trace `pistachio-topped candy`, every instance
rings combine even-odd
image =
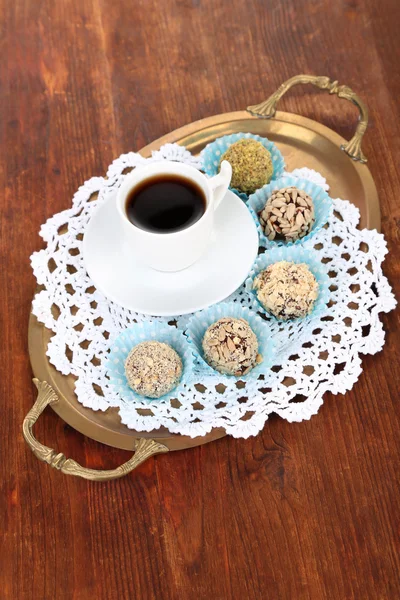
[[[271,180],[273,173],[273,166],[270,152],[265,148],[261,142],[250,138],[243,138],[231,145],[222,156],[220,162],[224,160],[228,161],[231,165],[232,171],[231,187],[247,194],[251,194],[256,190],[260,188]]]

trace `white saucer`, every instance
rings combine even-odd
[[[138,257],[124,253],[121,241],[122,230],[116,208],[115,198],[110,199],[96,210],[88,226],[83,243],[83,256],[86,269],[98,290],[111,300],[120,305],[136,312],[154,316],[172,316],[190,313],[205,308],[226,298],[238,288],[246,278],[257,255],[258,249],[258,233],[252,217],[243,201],[229,190],[215,213],[215,227],[209,247],[205,255],[197,262],[185,270],[174,273],[166,273],[153,270],[142,263]]]

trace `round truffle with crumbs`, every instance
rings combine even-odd
[[[280,261],[269,266],[258,274],[253,283],[253,288],[256,292],[257,297],[262,306],[270,313],[278,319],[284,321],[304,317],[311,313],[318,295],[318,284],[314,276],[307,265],[303,263],[296,263],[285,261]]]
[[[180,357],[174,349],[166,343],[155,341],[145,341],[135,346],[129,354],[125,362],[125,373],[127,378],[128,384],[138,395],[150,398],[159,398],[173,390],[180,381],[182,374],[182,362]]]
[[[258,352],[258,341],[255,334],[246,320],[241,318],[226,317],[220,319],[208,327],[203,338],[202,345],[205,359],[211,367],[224,374],[239,376],[247,374],[256,364],[262,361],[262,357]]]
[[[231,187],[247,194],[251,194],[271,180],[273,173],[273,166],[270,152],[264,147],[262,143],[253,139],[244,138],[232,144],[221,157],[221,161],[226,160],[231,164],[232,170]]]

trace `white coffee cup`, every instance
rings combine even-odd
[[[226,161],[222,161],[220,173],[212,178],[208,178],[195,168],[181,163],[169,161],[161,161],[144,165],[135,169],[126,176],[117,194],[117,209],[121,219],[125,250],[133,253],[149,266],[160,271],[172,272],[183,270],[197,261],[206,251],[214,225],[214,213],[227,191],[230,183],[232,172],[231,165]],[[156,233],[144,230],[136,226],[129,220],[126,210],[126,202],[129,194],[138,184],[151,177],[174,174],[179,175],[194,182],[203,190],[206,200],[205,212],[196,222],[184,229],[169,233]]]

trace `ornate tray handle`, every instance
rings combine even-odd
[[[321,89],[328,90],[330,94],[335,94],[340,98],[347,99],[357,106],[360,112],[360,116],[355,133],[351,140],[340,147],[353,159],[365,164],[367,160],[362,151],[361,146],[362,139],[367,127],[368,121],[368,111],[366,105],[352,89],[344,85],[338,85],[338,81],[332,81],[329,77],[305,75],[299,75],[289,79],[280,86],[277,91],[273,94],[265,101],[257,105],[247,107],[247,110],[254,116],[265,118],[271,118],[275,116],[278,101],[293,86],[299,84],[312,84]]]
[[[132,471],[147,459],[156,454],[168,452],[168,448],[164,445],[149,439],[141,439],[137,440],[136,450],[134,455],[130,460],[113,470],[96,470],[83,467],[78,463],[72,459],[68,459],[63,455],[37,441],[32,432],[32,428],[44,410],[49,405],[55,404],[60,400],[54,390],[47,382],[34,379],[34,382],[38,390],[38,396],[35,403],[25,418],[23,424],[23,434],[27,443],[37,458],[49,464],[50,466],[59,470],[63,473],[69,475],[74,475],[86,479],[94,481],[105,481],[122,477]]]

